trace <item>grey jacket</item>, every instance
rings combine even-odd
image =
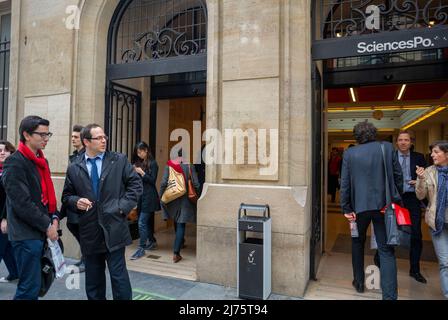
[[[196,216],[197,206],[191,202],[188,198],[188,181],[190,174],[190,167],[192,174],[192,182],[198,196],[200,187],[197,176],[196,171],[193,165],[180,164],[184,173],[186,180],[186,184],[187,192],[182,196],[172,201],[167,204],[161,203],[165,219],[173,219],[177,223],[196,223]],[[169,167],[165,165],[164,173],[161,184],[160,192],[160,196],[162,196],[167,186],[168,181],[169,177]]]
[[[6,207],[8,222],[8,236],[10,241],[37,240],[44,240],[46,237],[46,232],[51,223],[51,219],[47,209],[41,202],[42,192],[39,172],[34,163],[19,152],[16,152],[5,160],[2,181],[7,197]]]
[[[383,159],[380,142],[373,141],[350,148],[345,151],[342,164],[340,198],[343,213],[349,213],[353,212],[358,213],[369,211],[381,210],[386,204],[386,186]],[[387,142],[383,142],[385,149],[387,170],[390,190],[393,202],[401,203],[401,198],[399,190],[403,189],[403,184],[402,171],[397,156],[391,143]]]

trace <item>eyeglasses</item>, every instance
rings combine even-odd
[[[86,138],[89,140],[105,140],[107,141],[109,139],[108,136],[97,136],[99,137],[91,138]]]
[[[44,132],[32,132],[32,134],[36,134],[41,135],[39,136],[43,139],[49,138],[48,139],[52,137],[53,135],[53,133],[49,132],[48,133]]]

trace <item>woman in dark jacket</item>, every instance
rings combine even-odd
[[[158,172],[158,166],[150,151],[149,145],[144,142],[140,142],[135,145],[132,162],[136,171],[142,179],[143,185],[143,193],[139,201],[138,206],[139,218],[138,223],[140,239],[140,243],[136,252],[131,256],[131,260],[139,259],[145,255],[145,250],[152,250],[157,248],[157,243],[154,234],[154,216],[155,212],[160,210],[160,203],[157,191],[156,184]]]
[[[7,221],[6,198],[6,194],[2,183],[0,178],[0,218],[1,223],[0,242],[0,263],[3,259],[8,270],[9,276],[0,278],[0,282],[10,282],[18,279],[18,272],[16,262],[13,253],[13,249],[11,244],[8,239],[7,230]],[[0,177],[1,177],[3,170],[3,163],[11,154],[15,152],[15,149],[13,145],[7,141],[0,141]]]
[[[182,258],[180,251],[183,245],[186,223],[196,223],[196,215],[197,209],[196,205],[189,200],[188,195],[188,181],[191,171],[191,179],[197,195],[199,195],[200,184],[199,183],[194,165],[184,164],[182,157],[182,150],[179,150],[177,159],[168,161],[167,165],[164,170],[164,173],[161,184],[160,195],[162,196],[166,189],[168,184],[169,174],[169,169],[170,167],[176,171],[183,174],[187,191],[184,195],[166,204],[162,203],[162,205],[164,212],[164,216],[167,220],[169,218],[174,219],[176,234],[173,250],[173,262],[175,263],[179,262]]]

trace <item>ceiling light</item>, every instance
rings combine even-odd
[[[353,102],[356,102],[356,98],[355,93],[353,88],[350,88],[351,97]]]
[[[397,100],[401,100],[405,91],[405,90],[407,86],[406,84],[403,84],[399,93]]]
[[[445,106],[440,106],[430,112],[425,114],[422,116],[414,120],[402,127],[402,130],[406,130],[415,125],[436,114],[448,108]]]
[[[406,105],[404,106],[384,106],[372,107],[368,106],[364,107],[363,106],[343,107],[336,107],[338,106],[328,108],[326,112],[332,113],[341,112],[348,111],[346,112],[361,111],[370,111],[374,110],[389,111],[410,110],[413,110],[428,109],[432,107],[429,105]]]

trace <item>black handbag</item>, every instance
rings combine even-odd
[[[48,243],[45,239],[43,251],[41,259],[41,285],[39,293],[39,297],[44,297],[47,293],[51,287],[53,283],[56,276],[55,268],[53,262],[51,250],[48,245]],[[61,239],[59,237],[58,242],[61,249],[62,253],[64,252],[64,247]],[[59,236],[62,236],[62,231],[58,230]]]
[[[54,281],[55,277],[55,269],[53,263],[51,251],[46,240],[45,240],[44,244],[43,253],[41,259],[41,285],[39,293],[39,297],[44,297],[47,293]]]

